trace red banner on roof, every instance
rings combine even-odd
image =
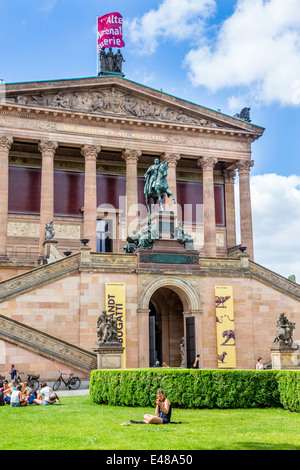
[[[123,19],[121,13],[113,12],[98,18],[97,25],[97,33],[98,51],[99,53],[102,47],[108,48],[110,47],[114,47],[121,48],[126,46],[123,40],[123,35],[122,31]]]

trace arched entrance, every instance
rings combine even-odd
[[[202,318],[200,306],[200,288],[198,280],[185,279],[173,276],[164,276],[159,278],[155,277],[152,282],[141,278],[140,286],[142,286],[139,296],[138,320],[139,330],[139,367],[146,367],[153,366],[156,360],[164,362],[173,367],[179,367],[182,363],[180,339],[184,338],[184,363],[189,368],[195,359],[195,353],[202,355]]]
[[[164,362],[173,367],[179,367],[181,364],[180,341],[184,336],[183,305],[177,293],[169,288],[161,287],[152,295],[149,306],[150,310],[149,315],[149,364],[151,368],[157,360],[162,364]]]

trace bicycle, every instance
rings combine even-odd
[[[63,382],[68,389],[72,390],[76,390],[80,387],[81,383],[81,381],[78,377],[74,377],[74,374],[69,374],[69,377],[67,381],[64,380],[63,375],[67,375],[67,374],[60,371],[58,371],[60,374],[59,378],[54,382],[53,387],[53,391],[57,391],[60,386],[62,382]]]
[[[27,374],[27,378],[26,382],[27,382],[29,387],[34,391],[37,391],[39,387],[39,383],[38,378],[39,380],[40,375]],[[20,383],[24,381],[22,378],[22,375],[24,375],[24,372],[22,372],[16,371],[18,372],[18,376],[16,378],[16,383],[20,384]]]

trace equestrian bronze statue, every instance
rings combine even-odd
[[[162,202],[163,196],[167,195],[169,198],[171,195],[174,205],[176,202],[173,193],[170,189],[167,180],[168,163],[164,162],[160,163],[159,159],[155,159],[154,164],[150,166],[144,176],[145,180],[144,194],[145,196],[147,210],[149,215],[151,214],[151,198],[155,204],[159,202],[160,211],[164,211]]]

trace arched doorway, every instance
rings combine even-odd
[[[169,288],[165,287],[161,287],[152,294],[149,306],[149,364],[151,368],[157,360],[162,364],[164,362],[173,367],[179,367],[182,361],[180,347],[180,342],[184,335],[183,306],[180,298],[176,292]]]
[[[155,360],[164,361],[173,366],[181,366],[180,341],[184,337],[184,344],[185,366],[191,367],[195,357],[195,352],[199,353],[202,361],[202,316],[200,296],[200,283],[198,278],[187,278],[176,276],[155,276],[151,278],[142,276],[139,280],[139,296],[137,313],[138,317],[138,355],[139,367],[147,367],[152,366]]]

